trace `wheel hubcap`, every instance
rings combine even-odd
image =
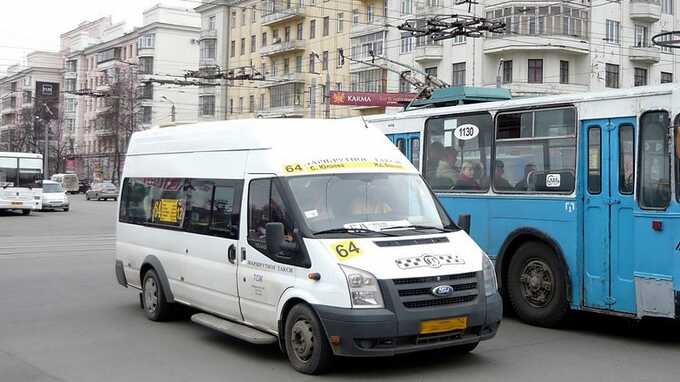
[[[157,307],[158,301],[158,291],[156,283],[154,279],[151,277],[145,281],[144,288],[144,303],[146,310],[150,313],[154,313]]]
[[[551,302],[554,294],[554,279],[553,274],[549,266],[543,260],[532,260],[525,265],[521,273],[520,278],[521,291],[524,298],[530,305],[540,308],[544,307]]]
[[[312,327],[309,321],[301,319],[294,324],[291,331],[291,344],[297,358],[301,361],[306,362],[311,358],[314,348],[313,340],[314,340]]]

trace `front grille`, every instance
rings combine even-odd
[[[415,309],[464,304],[472,302],[477,299],[479,286],[477,273],[472,272],[462,274],[427,277],[423,277],[404,279],[396,279],[392,280],[397,290],[397,294],[404,307],[408,309]],[[432,292],[433,288],[444,285],[448,285],[452,287],[453,291],[449,296],[441,297],[435,296]]]

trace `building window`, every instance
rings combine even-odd
[[[214,31],[216,28],[216,16],[212,15],[214,16],[209,16],[208,20],[207,29],[209,31]]]
[[[284,40],[285,42],[289,42],[290,41],[291,33],[291,28],[290,26],[286,26],[284,29]]]
[[[438,72],[437,67],[428,67],[430,68],[425,68],[424,70],[427,75],[433,77],[437,77]]]
[[[253,53],[255,52],[256,48],[256,35],[251,35],[250,48],[250,52]]]
[[[336,61],[336,67],[339,68],[343,66],[344,62],[344,58],[343,53],[344,53],[343,48],[338,48],[336,52],[336,58],[335,63]]]
[[[232,11],[231,14],[231,28],[233,29],[235,27],[236,23],[236,11]]]
[[[241,26],[245,26],[246,24],[246,9],[242,9],[241,16]]]
[[[201,50],[200,55],[202,59],[215,59],[216,57],[216,40],[210,39],[206,40],[202,40],[200,43],[201,47]]]
[[[339,33],[343,32],[344,22],[344,13],[338,13],[336,23],[337,21],[337,26],[336,31]]]
[[[648,81],[647,80],[647,69],[641,68],[634,68],[634,86],[646,86]]]
[[[261,69],[260,74],[264,76],[268,75],[267,74],[266,69],[266,64],[267,63],[263,62],[261,64]]]
[[[648,27],[643,25],[636,24],[635,26],[634,45],[636,47],[647,47],[649,46],[648,37]]]
[[[296,39],[298,40],[302,40],[304,39],[303,34],[303,23],[299,23],[298,25],[297,23],[296,35]]]
[[[234,113],[234,105],[233,98],[230,98],[229,101],[229,113],[232,114]]]
[[[329,53],[328,51],[324,51],[322,54],[322,70],[328,70]]]
[[[401,15],[408,15],[412,14],[412,0],[401,0]]]
[[[502,82],[505,83],[512,83],[513,81],[513,61],[511,60],[506,60],[508,61],[503,61],[502,68]]]
[[[231,41],[230,52],[230,57],[235,57],[235,50],[236,52],[235,45],[235,40],[233,40]]]
[[[311,20],[310,22],[310,26],[309,37],[310,39],[314,39],[315,38],[315,34],[316,20]]]
[[[142,109],[142,123],[146,124],[150,124],[152,121],[152,107],[150,106],[143,106]]]
[[[207,95],[205,96],[199,96],[199,109],[202,116],[214,116],[215,108],[215,95]]]
[[[359,24],[359,9],[353,9],[352,12],[352,24],[355,25]]]
[[[619,88],[619,65],[611,64],[606,64],[606,71],[605,86],[609,88]]]
[[[255,23],[256,21],[256,7],[253,5],[251,8],[251,23]]]
[[[240,55],[244,55],[246,49],[245,48],[246,43],[245,42],[245,38],[241,38],[240,43]]]
[[[354,73],[351,73],[351,91],[368,92],[381,92],[385,91],[386,86],[386,72],[382,69],[373,69]]]
[[[271,74],[272,76],[276,76],[277,74],[277,62],[273,60],[272,59],[271,66]]]
[[[260,94],[260,101],[259,110],[265,110],[265,94]]]
[[[283,74],[285,75],[289,74],[290,71],[289,58],[287,57],[283,59]]]
[[[610,20],[606,20],[606,41],[610,43],[619,44],[620,42],[620,24],[618,21]]]
[[[673,81],[673,74],[668,72],[661,72],[661,76],[660,77],[661,81],[659,81],[663,84],[664,83],[672,83]]]
[[[373,6],[369,4],[367,7],[367,22],[369,23],[373,23],[374,21],[374,10]]]
[[[302,70],[303,64],[303,56],[301,55],[299,55],[295,57],[295,72],[297,73],[301,73],[303,69]]]
[[[570,62],[561,60],[560,63],[560,83],[563,84],[568,84],[569,82],[569,63]]]
[[[351,50],[350,55],[353,59],[358,60],[368,59],[372,58],[371,51],[376,56],[383,56],[384,38],[384,32],[377,32],[374,33],[355,38],[351,38],[350,42],[351,44]]]
[[[309,72],[312,73],[316,73],[315,68],[315,56],[313,53],[309,55]]]
[[[463,62],[461,63],[457,63],[453,64],[452,86],[465,86],[466,68],[466,64],[467,63]]]
[[[261,36],[261,46],[263,47],[267,46],[267,33],[265,32],[263,32]]]
[[[238,110],[239,113],[243,113],[244,111],[244,99],[243,97],[239,97],[239,101]]]
[[[672,15],[673,13],[673,0],[661,0],[661,11],[662,13]]]
[[[327,16],[323,18],[322,35],[324,36],[328,36],[329,34],[330,24],[330,20],[329,16]]]
[[[255,111],[255,97],[254,95],[250,95],[249,98],[249,104],[248,109],[250,113],[254,113]]]
[[[77,65],[77,61],[75,60],[70,60],[66,62],[66,72],[76,72]]]
[[[303,84],[286,84],[270,87],[270,108],[293,106],[302,106],[303,102],[304,86]]]
[[[140,57],[138,62],[139,72],[141,74],[153,74],[153,68],[154,58],[152,57]]]
[[[528,59],[528,83],[543,83],[543,59]]]
[[[66,98],[65,107],[65,111],[69,113],[74,113],[76,110],[76,100],[71,98],[67,99]]]
[[[153,84],[151,83],[145,83],[142,87],[142,91],[141,98],[144,99],[148,100],[153,99]]]
[[[76,90],[76,79],[66,79],[65,82],[65,90],[68,92],[72,92]]]
[[[320,103],[323,104],[325,104],[326,98],[326,86],[324,85],[320,85],[321,101]]]
[[[153,49],[154,47],[154,34],[148,34],[142,36],[138,38],[137,43],[137,49]]]
[[[401,73],[399,80],[399,92],[402,93],[410,93],[411,89],[411,85],[409,81],[405,80],[404,77],[408,77],[407,78],[411,76],[411,72],[409,71],[405,71]]]
[[[453,42],[454,46],[456,44],[462,44],[466,42],[466,36],[464,35],[459,35],[454,37]]]
[[[401,38],[400,53],[403,53],[402,54],[411,52],[413,48],[413,39],[410,33],[411,32],[404,32],[402,33],[401,34]]]

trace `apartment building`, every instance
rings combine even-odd
[[[39,139],[44,141],[41,126],[46,123],[54,124],[60,115],[60,103],[62,96],[61,90],[63,86],[63,64],[62,55],[54,52],[36,51],[27,55],[25,65],[15,65],[8,68],[6,76],[0,78],[0,151],[21,151],[42,152],[43,144],[37,144]]]
[[[74,93],[76,106],[65,104],[65,109],[74,111],[81,126],[78,130],[74,151],[76,159],[76,170],[81,177],[89,178],[110,179],[117,177],[116,172],[119,168],[116,161],[121,159],[129,138],[134,131],[181,121],[196,121],[198,112],[197,91],[195,87],[171,86],[164,82],[176,80],[198,65],[200,20],[199,15],[191,10],[161,5],[157,5],[143,12],[143,26],[131,30],[123,23],[112,24],[102,30],[100,43],[89,46],[78,53],[80,66],[75,83],[78,88]]]
[[[207,2],[196,8],[202,18],[200,69],[208,73],[219,68],[235,78],[250,76],[261,79],[252,81],[236,79],[223,86],[205,86],[200,89],[202,119],[294,117],[321,118],[328,116],[332,118],[348,117],[357,113],[352,107],[331,105],[327,95],[330,90],[346,90],[350,85],[349,67],[340,61],[340,48],[349,53],[350,18],[353,4],[349,1],[337,2],[322,0],[246,0],[242,1]]]

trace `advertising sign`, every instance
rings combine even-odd
[[[360,92],[330,91],[331,105],[375,106],[379,107],[394,106],[403,106],[408,103],[418,95],[414,93],[392,93]]]

